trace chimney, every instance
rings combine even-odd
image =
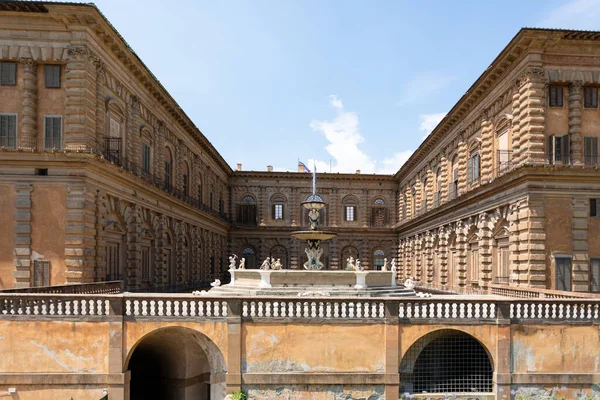
[[[267,167],[267,171],[269,172],[273,172],[273,167],[272,165],[268,165]]]
[[[298,173],[304,172],[304,166],[303,164],[299,162],[298,165],[298,171],[296,172],[300,172]]]
[[[237,166],[236,171],[242,171],[242,163],[237,163]]]
[[[361,172],[361,170],[356,170],[356,174],[360,174]]]

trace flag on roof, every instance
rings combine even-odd
[[[311,173],[310,169],[308,169],[308,167],[302,162],[298,160],[298,164],[304,168],[304,172]]]

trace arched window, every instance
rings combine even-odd
[[[248,194],[243,197],[238,207],[238,223],[246,225],[257,225],[257,205],[254,196]]]
[[[203,184],[203,179],[201,174],[199,174],[197,180],[197,199],[202,205],[203,199],[203,187],[202,182]]]
[[[471,234],[468,238],[467,257],[468,277],[471,284],[478,284],[479,276],[479,239],[476,234]]]
[[[248,269],[256,269],[257,267],[257,263],[256,252],[252,247],[248,246],[247,246],[243,248],[242,252],[242,256],[245,260],[245,268]]]
[[[164,152],[164,186],[166,190],[171,190],[172,186],[173,172],[173,156],[171,151],[169,147],[165,147]]]
[[[486,349],[472,336],[463,332],[449,329],[442,329],[430,333],[422,337],[411,346],[403,357],[400,366],[400,380],[402,384],[401,393],[425,393],[429,394],[446,393],[485,393],[492,392],[493,386],[493,369]]]
[[[498,127],[495,139],[496,155],[495,154],[496,161],[496,165],[497,173],[501,174],[505,172],[511,168],[512,153],[511,146],[511,141],[508,120],[504,120]]]
[[[411,189],[411,202],[410,206],[411,214],[411,218],[414,218],[416,215],[417,208],[416,207],[416,199],[417,191],[416,184],[413,184],[412,188]]]
[[[480,175],[480,150],[477,140],[470,146],[471,148],[469,154],[469,158],[467,164],[467,180],[469,185],[471,185],[479,183]]]
[[[459,174],[458,159],[458,155],[455,155],[452,160],[451,167],[451,182],[449,186],[449,196],[450,200],[455,199],[458,195],[458,186]]]
[[[141,158],[142,174],[149,175],[152,173],[153,155],[153,145],[152,134],[149,129],[146,128],[141,131]]]
[[[358,200],[355,196],[348,195],[342,200],[343,212],[343,220],[349,222],[353,222],[358,220]]]
[[[287,252],[286,248],[280,245],[278,245],[271,248],[269,256],[270,257],[272,261],[278,260],[279,259],[281,263],[282,267],[282,269],[286,269],[287,267],[288,260],[287,259]]]
[[[378,249],[374,251],[373,256],[373,269],[376,270],[381,270],[384,264],[385,254],[384,250]]]
[[[427,194],[428,196],[427,190],[427,186],[428,182],[426,177],[425,176],[422,180],[421,189],[421,197],[420,212],[421,214],[426,212],[427,210]]]
[[[407,201],[407,197],[405,193],[403,193],[402,196],[403,201],[402,210],[402,219],[406,219],[407,215],[407,208],[408,206]]]
[[[494,283],[498,284],[509,285],[510,268],[510,247],[508,225],[504,219],[495,231],[493,238],[492,260],[494,268]]]
[[[388,215],[387,208],[385,202],[382,198],[378,198],[373,201],[371,209],[371,220],[370,222],[372,227],[381,227],[385,226],[388,222]]]
[[[285,205],[287,201],[286,197],[282,194],[275,194],[270,198],[271,212],[271,219],[275,221],[283,221],[285,217]]]

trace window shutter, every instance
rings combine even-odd
[[[553,162],[554,160],[554,146],[555,136],[553,135],[549,135],[548,138],[547,144],[548,160],[549,162]]]
[[[347,215],[348,211],[347,208],[349,207],[345,206],[343,208],[343,219],[344,221],[348,221],[347,217],[348,213]]]
[[[453,181],[458,181],[459,177],[459,173],[458,168],[455,168],[453,171]]]
[[[34,263],[34,272],[33,287],[37,287],[41,286],[42,278],[42,272],[41,263],[39,260],[35,260]]]
[[[561,142],[562,148],[562,161],[567,164],[570,164],[570,136],[565,134],[562,138]]]
[[[598,154],[598,137],[592,137],[591,140],[591,146],[590,144],[591,150],[591,155],[594,161],[597,162]]]
[[[474,179],[478,179],[480,176],[480,158],[479,154],[475,154],[474,159]]]
[[[270,217],[274,220],[276,217],[276,205],[274,204],[272,204],[271,209],[272,213],[272,217]]]
[[[594,217],[598,216],[597,213],[597,199],[593,198],[595,199],[590,199],[590,217]]]
[[[469,183],[473,181],[473,166],[474,158],[472,157],[471,156],[468,160],[467,171],[468,181]]]
[[[592,145],[592,137],[584,137],[584,156],[588,161],[591,157]]]
[[[16,63],[10,62],[2,62],[0,65],[0,84],[5,85],[16,85]]]
[[[42,285],[45,286],[50,286],[50,261],[42,261],[42,275],[43,273],[42,281]]]
[[[354,213],[353,211],[353,217],[354,217],[353,221],[358,221],[358,206],[353,206],[354,210],[353,208]]]
[[[56,87],[60,87],[61,85],[60,79],[61,71],[61,67],[60,65],[56,65],[54,69],[53,67],[53,72],[54,76],[53,76]]]
[[[592,292],[600,292],[600,258],[594,258],[590,260],[591,277],[590,288],[591,293]]]

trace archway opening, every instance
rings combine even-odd
[[[487,393],[492,392],[493,386],[492,382],[493,374],[492,363],[486,350],[477,339],[466,333],[455,330],[444,329],[427,334],[415,342],[408,350],[402,360],[400,367],[401,392],[416,393]]]
[[[157,330],[144,337],[134,349],[129,360],[127,369],[131,371],[130,392],[130,400],[150,399],[165,400],[207,400],[224,398],[226,393],[225,378],[226,370],[223,356],[215,344],[204,335],[191,329],[174,327],[170,327]]]

